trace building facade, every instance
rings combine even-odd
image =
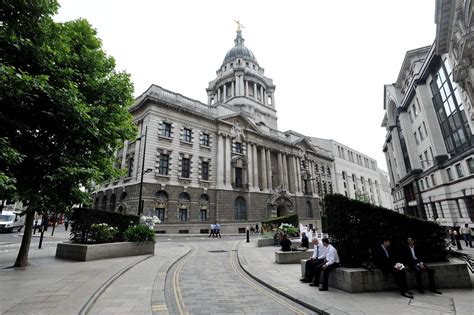
[[[334,158],[334,172],[333,178],[335,186],[335,191],[350,198],[366,202],[389,209],[393,208],[392,200],[388,179],[383,171],[379,169],[376,160],[336,141],[312,137],[311,142],[316,145],[330,151]]]
[[[384,108],[386,112],[381,126],[386,128],[387,132],[383,149],[385,153],[390,178],[395,210],[404,213],[426,219],[433,220],[447,226],[458,226],[464,223],[471,223],[474,219],[474,170],[473,123],[474,119],[472,91],[473,68],[472,64],[474,37],[472,22],[473,9],[470,1],[436,1],[436,11],[437,35],[433,45],[412,50],[407,52],[398,77],[394,84],[384,85]]]
[[[233,46],[227,53],[215,79],[210,82],[207,89],[208,103],[204,104],[154,85],[136,99],[130,110],[139,133],[135,140],[125,142],[123,147],[116,152],[116,167],[124,170],[125,175],[115,181],[101,185],[93,194],[94,208],[138,215],[140,199],[144,215],[157,215],[163,223],[157,225],[157,233],[208,233],[210,223],[219,222],[223,233],[243,233],[246,227],[274,217],[290,214],[298,214],[300,222],[321,230],[321,198],[326,194],[337,192],[344,194],[344,190],[339,190],[333,146],[292,131],[280,132],[278,128],[274,85],[272,79],[267,77],[251,50],[246,47],[239,29]],[[384,205],[375,161],[363,155],[371,161],[369,168],[353,163],[343,168],[354,175],[353,167],[357,168],[361,184],[376,204]]]

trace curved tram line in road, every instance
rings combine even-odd
[[[262,286],[258,284],[247,275],[241,268],[238,262],[237,252],[237,248],[240,241],[234,244],[230,256],[230,262],[233,270],[242,280],[246,282],[256,290],[266,295],[297,314],[302,314],[300,315],[306,314],[305,312],[296,308],[282,299],[277,295],[269,292]]]

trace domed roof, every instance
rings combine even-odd
[[[234,60],[239,57],[245,60],[247,60],[255,63],[258,64],[258,63],[252,51],[246,47],[244,45],[244,38],[242,37],[241,30],[237,30],[237,35],[234,41],[235,42],[235,46],[227,52],[227,53],[224,59],[223,64],[225,64]]]

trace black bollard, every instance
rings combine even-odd
[[[247,226],[246,231],[246,242],[249,243],[249,229]]]
[[[33,231],[33,235],[37,234],[36,233],[37,226],[37,222],[35,219]]]
[[[44,232],[44,225],[42,225],[41,228],[41,234],[40,236],[39,247],[37,248],[41,249],[42,245],[43,238]]]

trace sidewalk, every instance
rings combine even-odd
[[[294,299],[309,305],[315,310],[335,314],[467,314],[473,314],[474,295],[472,290],[458,289],[442,290],[443,295],[427,294],[415,294],[415,299],[408,299],[400,296],[397,291],[388,292],[350,293],[329,287],[329,291],[322,292],[299,281],[301,274],[300,264],[275,264],[274,259],[274,252],[279,249],[275,247],[256,247],[256,241],[254,240],[250,243],[241,242],[238,253],[241,265],[246,271],[259,281],[265,283],[277,291],[290,296]],[[472,283],[474,281],[474,276],[470,274]]]

